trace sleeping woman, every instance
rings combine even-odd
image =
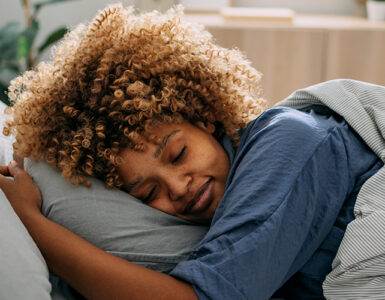
[[[87,176],[94,176],[104,181],[107,187],[117,187],[138,198],[153,208],[193,222],[210,224],[209,231],[190,256],[189,260],[182,262],[168,275],[147,269],[104,252],[41,214],[41,195],[31,178],[16,161],[1,169],[0,186],[43,254],[50,269],[88,299],[268,299],[273,295],[288,299],[323,299],[322,283],[329,272],[348,223],[354,219],[353,208],[359,191],[364,182],[382,166],[382,162],[339,115],[310,109],[303,111],[280,107],[266,110],[265,101],[260,98],[260,76],[238,50],[230,50],[219,47],[201,26],[185,22],[178,8],[165,14],[153,13],[134,15],[132,10],[115,6],[104,10],[88,26],[80,25],[68,35],[58,48],[52,62],[40,64],[37,70],[27,72],[12,83],[10,95],[14,102],[12,117],[5,128],[5,134],[15,134],[14,150],[17,155],[44,161],[62,171],[62,176],[74,184],[90,185]]]

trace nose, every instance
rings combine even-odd
[[[184,199],[189,193],[192,180],[191,176],[187,174],[178,174],[173,176],[169,174],[165,176],[165,181],[168,191],[168,195],[171,201],[180,201]]]

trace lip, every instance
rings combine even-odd
[[[211,178],[204,184],[203,184],[195,194],[193,199],[189,202],[187,206],[182,213],[187,214],[195,214],[200,213],[209,207],[213,200],[214,191],[213,190],[213,178]]]

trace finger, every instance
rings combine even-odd
[[[0,174],[6,176],[10,176],[9,170],[7,166],[0,166]]]
[[[22,169],[24,169],[24,158],[21,156],[19,156],[15,154],[13,155],[13,159],[17,162],[18,166]]]
[[[8,166],[9,172],[11,176],[15,177],[21,174],[24,170],[19,167],[17,162],[15,161],[11,161]]]
[[[11,161],[8,167],[9,169],[10,175],[14,177],[14,181],[17,183],[18,182],[24,182],[24,183],[32,180],[32,179],[28,173],[19,167],[18,163],[15,161]]]
[[[8,192],[11,187],[14,183],[12,179],[9,179],[4,176],[0,174],[0,189],[7,195]]]

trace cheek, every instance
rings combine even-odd
[[[229,159],[225,151],[221,145],[216,141],[215,142],[212,146],[211,153],[210,151],[211,163],[213,164],[213,168],[219,173],[227,177],[227,173],[229,172],[230,164]]]
[[[177,212],[175,208],[172,204],[170,200],[166,197],[162,195],[150,203],[149,202],[149,206],[153,208],[161,211],[168,214],[172,215],[176,215]]]

